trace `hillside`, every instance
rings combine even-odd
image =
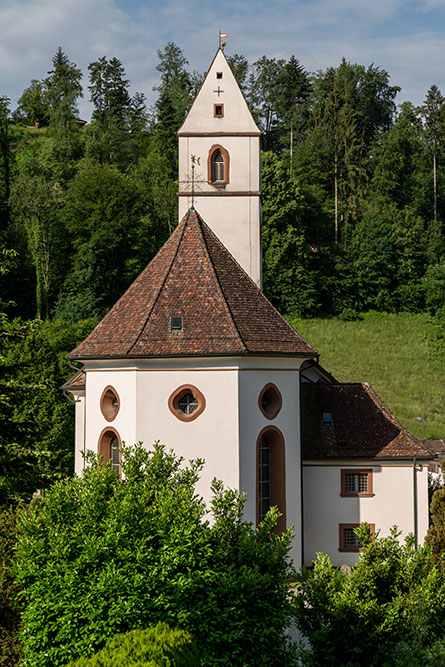
[[[336,319],[301,319],[293,317],[288,318],[294,328],[320,352],[320,363],[340,381],[367,381],[387,404],[402,424],[415,436],[423,439],[423,425],[415,418],[421,416],[426,422],[428,439],[445,438],[445,358],[434,346],[434,340],[439,334],[439,325],[432,322],[427,314],[389,314],[376,312],[364,314],[362,320],[347,322]]]

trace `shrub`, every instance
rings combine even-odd
[[[287,665],[290,653],[286,632],[292,611],[287,581],[294,574],[288,557],[291,535],[288,530],[280,536],[274,531],[279,511],[272,510],[258,530],[242,520],[243,498],[218,482],[213,483],[212,525],[205,520],[207,509],[195,488],[202,462],[191,462],[187,468],[181,460],[157,445],[150,452],[140,445],[122,450],[124,482],[118,480],[109,465],[98,465],[92,454],[83,476],[57,482],[38,505],[30,506],[20,514],[16,572],[22,590],[24,654],[29,667],[66,664],[69,660],[90,656],[114,635],[162,621],[190,632],[195,637],[204,665]]]
[[[19,639],[20,615],[15,601],[17,590],[12,577],[11,568],[16,537],[16,514],[14,510],[3,508],[0,513],[0,667],[8,667],[19,664],[21,655],[21,643]]]
[[[107,642],[100,651],[90,658],[81,658],[74,663],[69,663],[74,667],[140,667],[144,666],[151,667],[197,667],[201,664],[196,646],[190,634],[180,629],[173,629],[163,622],[143,630],[134,630],[124,634],[117,635]]]
[[[319,554],[313,570],[302,569],[297,578],[297,626],[309,641],[311,650],[302,650],[301,658],[304,665],[368,666],[392,665],[404,655],[412,655],[405,664],[418,664],[416,660],[431,654],[431,661],[423,664],[439,664],[434,658],[443,654],[443,630],[445,623],[445,579],[442,573],[430,564],[430,551],[428,547],[415,548],[412,535],[400,546],[397,531],[393,529],[390,536],[383,538],[371,534],[369,526],[363,524],[356,532],[363,547],[359,561],[350,572],[334,567],[327,556]]]

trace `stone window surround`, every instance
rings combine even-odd
[[[373,488],[373,470],[370,468],[341,468],[341,491],[340,493],[341,497],[352,498],[360,497],[363,498],[369,498],[374,497]],[[346,474],[367,474],[367,492],[346,492]]]
[[[186,422],[191,422],[201,415],[206,406],[206,401],[204,396],[198,388],[191,384],[183,384],[173,391],[168,400],[168,406],[173,415],[181,421]],[[181,410],[179,409],[178,404],[182,397],[189,393],[198,401],[198,406],[191,414],[186,414]]]

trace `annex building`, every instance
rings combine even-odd
[[[318,551],[328,553],[335,564],[354,563],[360,547],[353,530],[363,520],[385,536],[396,523],[404,536],[413,531],[422,542],[428,527],[427,465],[433,456],[425,444],[410,435],[367,384],[341,384],[320,365],[318,352],[287,323],[261,292],[261,180],[260,147],[261,135],[221,49],[215,57],[187,118],[179,130],[179,226],[153,259],[93,331],[69,356],[83,366],[64,386],[76,399],[75,471],[81,475],[84,463],[81,453],[90,450],[100,453],[121,475],[119,444],[142,441],[149,448],[156,439],[185,459],[202,458],[206,460],[198,491],[209,501],[211,479],[221,478],[225,485],[246,493],[245,518],[257,525],[272,504],[281,509],[280,530],[293,524],[295,532],[292,554],[296,565],[311,563]],[[190,192],[191,172],[200,189]]]

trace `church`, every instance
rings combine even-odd
[[[294,537],[291,554],[296,566],[310,565],[318,552],[328,553],[336,565],[355,563],[361,548],[353,529],[364,520],[384,537],[395,524],[403,537],[412,532],[421,543],[428,528],[428,462],[434,457],[425,444],[407,432],[367,383],[339,383],[320,363],[320,353],[294,331],[261,292],[261,135],[223,52],[219,48],[183,125],[179,130],[179,224],[166,243],[89,336],[70,353],[69,358],[83,366],[62,388],[76,398],[75,472],[82,475],[84,451],[98,452],[121,475],[120,444],[142,441],[147,448],[158,440],[184,459],[201,458],[206,461],[197,491],[209,502],[213,477],[246,494],[245,519],[257,525],[272,505],[281,511],[278,531],[293,525]]]

